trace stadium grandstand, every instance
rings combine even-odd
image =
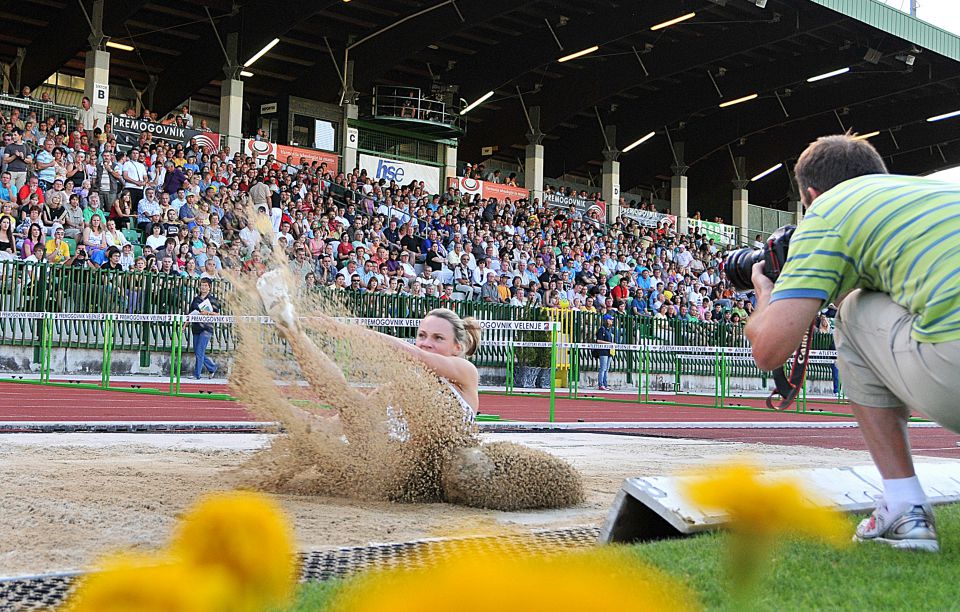
[[[601,2],[304,2],[276,11],[273,2],[130,2],[26,2],[9,13],[0,46],[5,94],[0,99],[5,141],[1,254],[7,277],[26,284],[39,266],[64,281],[103,273],[151,275],[172,279],[220,278],[223,269],[257,274],[272,240],[261,240],[241,205],[247,195],[267,214],[305,289],[341,288],[374,296],[478,302],[484,306],[545,307],[621,316],[738,324],[751,312],[749,296],[735,292],[720,270],[721,255],[729,246],[750,245],[797,216],[799,199],[790,172],[794,156],[818,134],[850,130],[872,140],[895,172],[922,173],[960,162],[960,121],[930,121],[955,110],[951,97],[960,77],[958,38],[875,2],[805,1],[728,1],[626,3],[612,8]],[[38,290],[4,294],[4,309],[164,309],[173,304],[132,291],[101,302]]]
[[[791,164],[807,142],[824,133],[851,131],[873,141],[893,171],[916,175],[960,163],[960,120],[951,120],[960,73],[958,37],[870,0],[716,0],[609,4],[597,1],[296,1],[277,12],[275,2],[24,1],[4,14],[11,27],[0,39],[4,94],[0,96],[4,144],[0,232],[2,311],[184,313],[198,279],[262,273],[271,249],[284,249],[303,291],[344,291],[360,315],[420,314],[431,305],[463,302],[462,311],[518,320],[540,310],[572,313],[585,338],[610,314],[627,343],[660,326],[678,343],[741,345],[752,296],[735,291],[720,268],[729,247],[752,246],[801,214]],[[249,215],[267,215],[277,240],[262,240]]]
[[[955,238],[960,232],[960,190],[921,176],[960,165],[960,37],[876,0],[6,0],[0,2],[0,536],[0,610],[91,610],[422,610],[841,609],[958,608],[948,575],[959,562],[960,506],[932,506],[960,502],[960,434],[955,403],[960,310]],[[943,537],[943,556],[878,554],[849,539],[936,552]],[[819,505],[850,514],[874,511],[857,526]]]

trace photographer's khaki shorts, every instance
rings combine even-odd
[[[857,289],[843,301],[837,314],[835,339],[838,355],[838,363],[844,394],[853,402],[868,407],[896,409],[904,413],[915,411],[953,431],[960,431],[960,342],[919,343],[911,338],[912,324],[916,316],[892,301],[888,294]]]

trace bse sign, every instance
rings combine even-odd
[[[403,166],[399,165],[391,165],[386,160],[380,159],[377,165],[377,169],[375,173],[375,178],[380,179],[384,179],[402,184],[403,182],[405,172]]]
[[[362,170],[366,170],[367,174],[376,181],[382,179],[388,182],[393,181],[400,185],[407,185],[414,181],[423,181],[425,192],[429,194],[438,194],[440,187],[440,168],[411,162],[388,159],[361,153],[358,157],[359,166]]]

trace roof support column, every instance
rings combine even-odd
[[[737,227],[740,244],[750,244],[749,225],[749,193],[747,188],[751,180],[745,178],[745,157],[738,157],[734,159],[738,178],[732,181],[734,188],[732,191],[732,215],[731,224]]]
[[[107,39],[104,35],[102,26],[104,6],[104,0],[95,0],[90,17],[92,27],[88,40],[91,48],[85,54],[84,95],[90,99],[92,108],[96,114],[96,127],[103,129],[106,122],[106,114],[109,103],[109,79],[110,53],[105,50]],[[94,126],[85,126],[92,131]]]
[[[343,91],[343,128],[342,165],[341,171],[346,174],[353,171],[358,165],[358,132],[356,128],[350,129],[349,124],[356,121],[359,116],[356,93],[353,89],[354,60],[348,60],[345,65],[345,81]]]
[[[606,222],[611,224],[620,216],[620,164],[618,160],[620,153],[616,148],[616,126],[610,125],[604,128],[606,147],[603,153],[604,161],[602,167],[602,197],[606,204]]]
[[[18,47],[13,64],[16,68],[16,75],[17,73],[14,90],[15,95],[21,93],[22,68],[23,62],[26,56],[27,49],[24,47]]]
[[[145,90],[146,98],[146,107],[153,112],[155,112],[154,101],[154,97],[159,78],[154,74],[150,74],[148,77],[148,83]]]
[[[540,130],[540,106],[534,106],[529,109],[529,116],[531,132],[527,134],[528,144],[525,151],[525,178],[524,185],[530,192],[531,201],[536,199],[542,202],[544,177],[544,149],[542,144],[543,134]]]
[[[792,164],[785,164],[789,177],[789,198],[787,211],[794,213],[795,217],[794,223],[799,224],[803,218],[804,210],[796,178]]]
[[[677,231],[686,235],[688,212],[688,177],[684,176],[689,167],[684,162],[684,142],[675,142],[673,146],[675,163],[671,167],[674,173],[671,179],[670,201],[671,205],[671,214],[677,217]]]
[[[444,183],[441,187],[443,191],[446,191],[447,181],[448,179],[457,177],[458,147],[447,145],[445,149]]]
[[[221,84],[219,128],[220,133],[226,136],[226,141],[221,143],[221,148],[228,147],[230,153],[239,151],[241,146],[243,109],[243,83],[239,74],[242,67],[237,60],[238,48],[238,35],[235,31],[227,34],[225,48],[227,56],[223,69],[225,77]]]

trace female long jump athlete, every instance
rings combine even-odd
[[[284,273],[277,269],[265,274],[257,281],[257,292],[301,367],[301,373],[323,402],[336,406],[344,442],[352,452],[376,460],[375,450],[387,444],[399,444],[415,454],[416,478],[436,479],[437,498],[418,496],[417,501],[444,501],[502,509],[512,509],[567,506],[583,500],[583,489],[579,474],[563,461],[547,453],[511,443],[480,444],[473,423],[479,404],[477,368],[465,358],[477,351],[481,330],[473,318],[462,319],[450,309],[434,309],[421,321],[414,344],[319,314],[298,318]],[[408,405],[413,399],[403,392],[403,384],[387,383],[367,394],[349,383],[338,365],[327,356],[305,332],[305,328],[334,337],[354,337],[361,333],[421,365],[441,383],[427,410]],[[390,364],[403,376],[417,376],[413,367],[409,374],[402,370],[402,358]],[[396,499],[410,499],[402,481],[399,490],[389,495]],[[428,421],[443,421],[442,428]],[[435,488],[419,486],[421,491]]]

